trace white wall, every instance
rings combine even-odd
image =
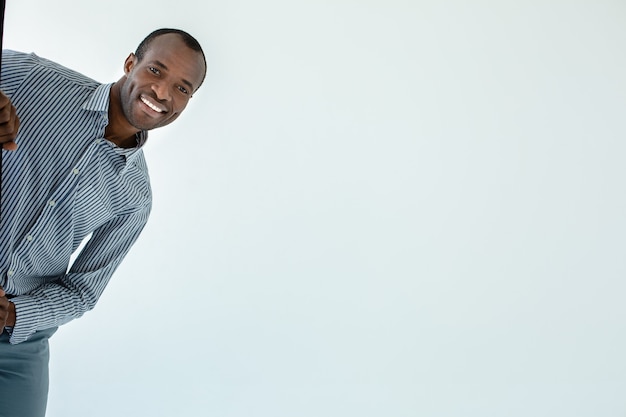
[[[170,25],[188,30],[203,43],[210,64],[207,81],[178,122],[153,134],[147,148],[155,197],[152,220],[93,312],[61,329],[52,340],[50,416],[388,417],[624,416],[626,281],[625,115],[626,109],[626,4],[619,1],[346,1],[110,1],[91,5],[70,1],[8,0],[4,47],[35,52],[107,82],[120,77],[123,60],[150,30]]]

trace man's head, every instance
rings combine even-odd
[[[130,54],[124,65],[125,76],[120,91],[121,106],[125,117],[132,126],[140,130],[148,130],[167,125],[175,120],[183,111],[192,95],[202,85],[206,72],[206,59],[198,42],[186,32],[175,29],[160,29],[150,34],[142,41],[134,54]]]
[[[206,75],[206,61],[204,53],[198,41],[187,32],[177,29],[164,28],[162,29],[158,29],[149,34],[138,46],[135,52],[135,56],[141,61],[149,47],[151,42],[160,35],[171,34],[175,34],[179,35],[187,47],[201,54],[204,64],[204,71],[201,83],[195,88],[197,89],[202,83]]]

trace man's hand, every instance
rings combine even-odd
[[[18,133],[20,122],[15,108],[7,96],[0,91],[0,144],[4,150],[12,151],[17,149],[17,145],[14,141]]]
[[[10,302],[6,296],[6,294],[2,287],[0,287],[0,331],[1,333],[5,326],[15,326],[15,308],[14,304]]]

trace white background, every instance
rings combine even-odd
[[[153,182],[154,211],[144,234],[115,275],[96,309],[59,330],[52,340],[49,416],[385,417],[626,416],[626,361],[626,268],[625,127],[626,101],[626,4],[622,1],[451,1],[352,0],[120,1],[99,2],[8,0],[4,47],[36,52],[106,83],[120,78],[124,59],[151,30],[165,26],[186,29],[202,42],[209,62],[207,80],[177,123],[152,133],[146,152]]]

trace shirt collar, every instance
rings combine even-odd
[[[102,84],[98,86],[91,96],[83,105],[83,110],[94,111],[98,111],[108,113],[109,104],[110,90],[113,84]]]
[[[116,153],[125,157],[127,161],[132,160],[136,156],[147,141],[148,136],[147,131],[139,131],[135,136],[137,146],[132,148],[123,148],[113,145]]]

